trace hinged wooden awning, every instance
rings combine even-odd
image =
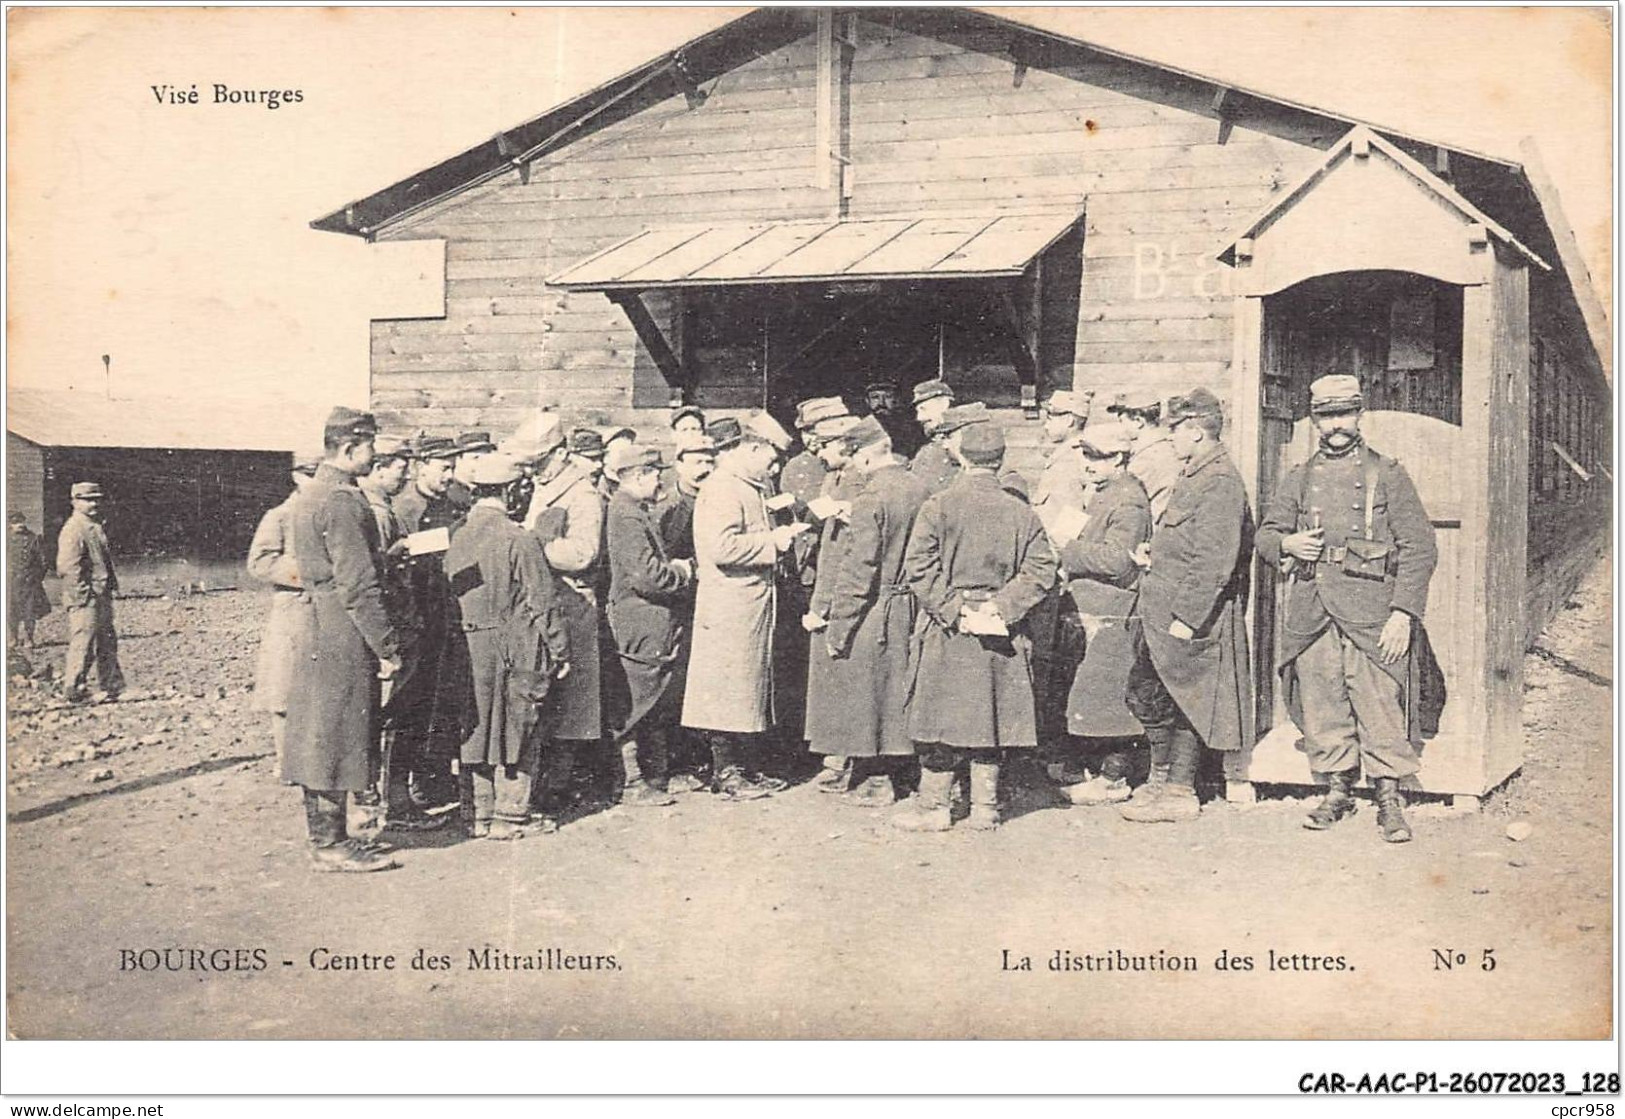
[[[824,282],[1015,277],[1083,217],[1076,211],[944,217],[905,216],[859,220],[798,220],[768,223],[725,223],[653,228],[642,231],[580,261],[548,280],[549,284],[570,291],[624,292],[655,289]]]

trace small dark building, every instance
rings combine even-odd
[[[1036,402],[1049,389],[1151,388],[1164,397],[1204,385],[1226,401],[1229,447],[1260,506],[1303,451],[1310,380],[1334,369],[1361,377],[1372,444],[1409,464],[1440,535],[1441,562],[1432,584],[1428,627],[1450,685],[1451,706],[1423,761],[1422,788],[1471,799],[1494,787],[1521,764],[1522,653],[1605,543],[1611,505],[1612,397],[1610,330],[1561,209],[1532,149],[1494,155],[1383,128],[966,8],[759,9],[463,153],[315,220],[314,228],[381,241],[436,240],[444,246],[444,308],[435,316],[373,321],[371,399],[383,422],[409,428],[509,427],[543,404],[658,430],[674,398],[721,410],[761,405],[786,420],[799,397],[857,391],[868,377],[945,378],[963,398],[985,400],[1010,432],[1014,467],[1036,466]],[[1274,688],[1277,576],[1257,568],[1252,616],[1260,742],[1232,762],[1232,781],[1307,782],[1308,768]]]
[[[75,481],[94,480],[102,484],[110,508],[106,528],[114,554],[124,559],[159,558],[203,561],[242,558],[261,515],[288,494],[292,454],[275,435],[261,432],[264,417],[227,415],[212,407],[205,418],[175,402],[154,399],[110,401],[90,393],[11,390],[7,393],[7,511],[21,511],[45,541],[49,558],[61,527],[71,511],[69,489]],[[206,432],[232,432],[211,441]]]

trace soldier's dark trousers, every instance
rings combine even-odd
[[[1367,778],[1402,778],[1418,772],[1418,758],[1409,738],[1400,685],[1333,623],[1295,661],[1306,748],[1312,769],[1319,773],[1339,773],[1363,768]]]
[[[621,755],[623,784],[629,786],[641,781],[658,788],[664,788],[668,774],[668,738],[666,728],[653,720],[645,719],[618,741]]]
[[[1192,788],[1201,757],[1201,741],[1189,720],[1163,682],[1143,638],[1138,643],[1136,660],[1130,672],[1125,698],[1126,705],[1145,730],[1152,770],[1169,766],[1169,783]]]
[[[113,614],[113,601],[111,595],[93,596],[88,603],[67,607],[68,644],[64,672],[64,687],[67,695],[75,697],[83,695],[94,668],[98,689],[113,696],[122,691],[125,683],[118,660],[118,646]]]
[[[312,845],[318,847],[327,847],[335,845],[347,838],[346,814],[347,794],[345,790],[320,790],[304,788],[304,800],[309,840]]]

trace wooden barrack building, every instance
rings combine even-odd
[[[987,400],[1012,431],[1018,465],[1034,465],[1036,400],[1056,386],[1110,394],[1133,383],[1170,395],[1203,384],[1228,401],[1230,447],[1261,504],[1306,440],[1307,382],[1326,370],[1358,373],[1368,394],[1371,443],[1407,462],[1440,532],[1442,559],[1432,588],[1429,627],[1452,692],[1443,727],[1425,751],[1422,788],[1472,798],[1495,786],[1520,764],[1521,651],[1560,605],[1606,537],[1611,498],[1611,343],[1602,309],[1532,146],[1510,159],[1410,136],[968,9],[759,9],[432,168],[318,219],[314,228],[381,241],[432,240],[444,243],[444,313],[372,323],[372,406],[400,429],[510,428],[541,405],[664,431],[662,412],[675,399],[719,409],[764,406],[785,419],[803,396],[855,391],[876,374],[910,383],[942,375],[966,398]],[[1274,576],[1256,572],[1254,645],[1262,742],[1229,773],[1233,781],[1307,781],[1308,771],[1273,689]]]

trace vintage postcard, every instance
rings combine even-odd
[[[12,1039],[546,1039],[1609,1040],[1614,1007],[1612,8],[865,7],[8,9],[6,1031]],[[1495,1092],[1605,1091],[1576,1068],[1510,1068]],[[1442,1068],[1390,1091],[1471,1092]]]

